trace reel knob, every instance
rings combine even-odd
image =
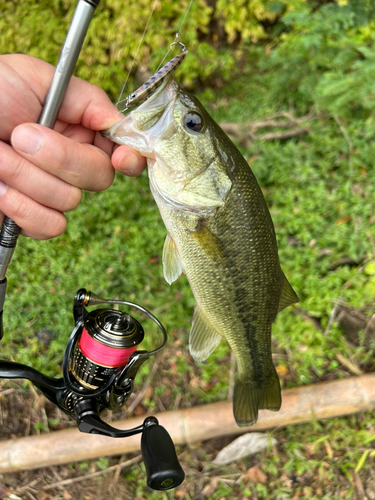
[[[147,485],[151,488],[157,490],[167,490],[179,486],[185,478],[185,474],[178,460],[173,442],[169,434],[164,427],[160,426],[155,417],[149,417],[144,423],[145,427],[142,434],[141,443],[141,449],[146,470],[147,478]]]

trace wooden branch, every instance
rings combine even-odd
[[[168,430],[175,444],[185,444],[202,441],[215,437],[269,429],[277,427],[305,422],[315,419],[325,419],[375,409],[375,373],[361,376],[292,389],[284,390],[282,407],[279,412],[260,410],[258,422],[251,427],[239,428],[234,421],[231,402],[222,402],[157,414],[160,424]],[[119,455],[140,450],[140,434],[124,439],[115,439],[108,437],[80,433],[76,428],[0,442],[0,474],[3,473],[45,467],[113,455]],[[142,423],[143,418],[135,418],[111,423],[117,427],[130,429]]]
[[[219,124],[223,131],[227,134],[234,140],[242,144],[248,140],[252,141],[256,140],[256,135],[251,132],[251,128],[248,127],[246,123],[242,124],[232,123],[221,123]]]
[[[269,133],[262,134],[257,136],[255,140],[280,140],[290,138],[309,133],[312,129],[308,127],[303,127],[305,128],[294,129],[283,132]]]
[[[308,127],[301,127],[301,125],[312,119],[314,115],[312,112],[302,117],[298,118],[294,117],[291,112],[279,112],[257,120],[250,121],[239,124],[235,123],[220,123],[221,128],[234,140],[247,147],[253,142],[257,140],[281,140],[309,133],[312,130]],[[259,129],[270,128],[293,129],[291,130],[260,134],[256,133]]]

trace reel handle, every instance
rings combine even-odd
[[[147,485],[151,488],[157,490],[167,490],[179,486],[185,478],[185,474],[179,462],[172,439],[166,429],[152,420],[149,424],[146,420],[144,423],[145,427],[142,434],[141,443],[141,448],[143,459],[145,465],[147,478]]]

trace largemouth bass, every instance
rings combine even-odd
[[[272,361],[271,344],[271,326],[278,312],[299,300],[280,267],[274,227],[261,190],[248,164],[236,147],[210,116],[196,97],[180,89],[174,81],[165,81],[155,94],[104,134],[116,143],[129,145],[148,158],[148,171],[151,190],[167,230],[167,235],[163,251],[164,277],[170,285],[182,272],[186,274],[196,302],[189,342],[190,353],[197,362],[205,360],[223,337],[227,340],[237,359],[238,374],[234,389],[233,410],[236,421],[240,427],[256,423],[259,409],[279,410],[281,403],[281,394],[278,376]]]

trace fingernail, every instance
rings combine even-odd
[[[0,197],[1,197],[7,192],[8,186],[7,184],[0,180]]]
[[[138,167],[139,163],[139,158],[137,154],[131,151],[124,154],[120,157],[118,165],[118,169],[122,172],[127,174],[131,173]]]
[[[37,129],[31,126],[21,126],[16,127],[12,135],[11,141],[14,148],[19,151],[32,155],[36,153],[42,146],[44,141],[44,134]]]

